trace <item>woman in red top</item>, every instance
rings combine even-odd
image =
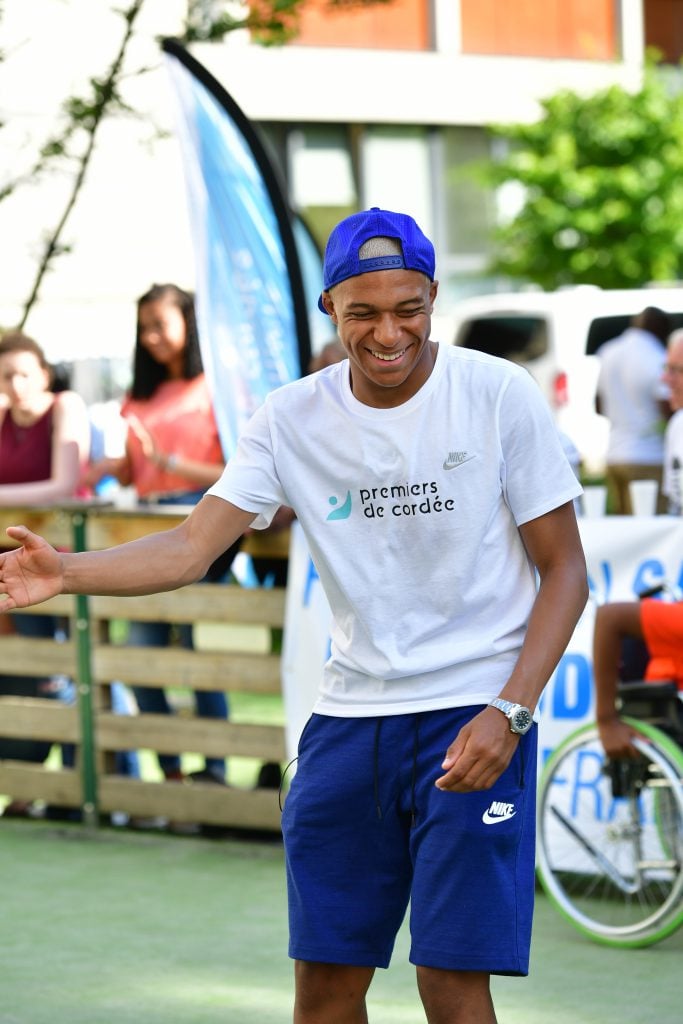
[[[55,394],[52,390],[52,371],[40,346],[31,338],[19,331],[4,334],[0,345],[0,505],[50,504],[73,497],[78,493],[80,478],[88,457],[90,437],[87,409],[81,398],[73,392],[65,391]],[[47,679],[29,676],[16,677],[0,676],[0,690],[6,694],[70,700],[70,683],[60,678]],[[53,616],[24,615],[15,617],[0,616],[0,632],[16,632],[27,637],[55,638],[57,621]],[[14,740],[1,740],[0,756],[37,763],[44,761],[51,747],[49,742]],[[29,803],[13,800],[3,811],[6,816],[28,813]],[[65,763],[72,755],[65,749]]]
[[[41,348],[34,340],[19,332],[4,334],[0,344],[0,393],[4,398],[4,405],[0,407],[0,505],[50,504],[77,494],[82,471],[88,460],[90,436],[87,408],[81,398],[73,391],[51,392],[52,374]]]
[[[105,476],[115,476],[123,486],[133,486],[141,504],[195,504],[219,477],[225,465],[208,386],[202,368],[193,296],[173,284],[155,285],[137,301],[137,330],[132,387],[120,410],[128,425],[125,455],[95,462],[85,478],[92,486]],[[129,644],[137,646],[165,646],[170,641],[170,624],[160,622],[130,623]],[[224,719],[229,716],[225,692],[194,691],[198,716]],[[133,687],[141,713],[171,714],[172,710],[164,691],[156,687]],[[180,756],[159,754],[159,764],[167,779],[182,778]],[[239,542],[211,567],[207,578],[216,580],[226,573],[239,547]],[[225,759],[206,758],[206,778],[224,781]],[[192,647],[192,629],[190,623],[179,627],[182,646]]]

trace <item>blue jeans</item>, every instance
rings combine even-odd
[[[41,677],[25,676],[19,680],[0,677],[0,692],[11,692],[26,696],[36,696],[41,698],[59,700],[67,704],[75,704],[76,692],[74,681],[64,676],[54,676],[47,679]],[[59,620],[54,616],[26,614],[14,616],[14,624],[17,634],[27,638],[60,639]],[[37,763],[41,763],[46,760],[52,745],[49,741],[8,741],[0,741],[0,756]],[[115,755],[116,774],[139,778],[140,774],[138,758],[136,751],[117,751]],[[114,683],[111,689],[112,710],[118,714],[130,714],[122,684]],[[62,765],[72,769],[75,765],[75,748],[72,743],[62,744]]]
[[[127,641],[130,646],[145,647],[168,646],[171,632],[171,624],[163,622],[131,622]],[[226,720],[228,716],[228,703],[225,693],[220,691],[202,691],[196,690],[194,694],[197,715],[201,717]],[[133,690],[141,713],[150,713],[168,715],[173,713],[164,689],[155,687],[135,686]],[[168,776],[181,771],[181,761],[179,755],[159,754],[158,759],[161,770]],[[191,624],[181,624],[178,628],[181,645],[188,650],[193,649],[192,628]],[[225,759],[206,757],[205,762],[206,769],[225,777]]]
[[[167,622],[131,622],[127,641],[130,646],[146,647],[151,646],[168,647],[172,626]],[[226,693],[219,691],[194,691],[196,714],[200,717],[227,720],[230,715]],[[168,714],[174,713],[163,688],[135,686],[133,690],[141,713]],[[194,505],[200,500],[204,492],[198,491],[160,497],[156,503],[163,505]],[[158,754],[159,766],[166,776],[178,773],[182,770],[180,755]],[[188,650],[193,649],[192,624],[180,624],[177,628],[181,645]],[[224,758],[206,757],[205,769],[225,778],[226,763]]]
[[[0,680],[0,693],[24,697],[37,697],[45,699],[64,699],[62,692],[65,680],[26,675],[18,676],[1,675]],[[51,741],[26,739],[0,739],[0,757],[34,763],[43,763],[48,756],[52,745]],[[17,634],[24,637],[54,639],[58,620],[53,616],[28,614],[14,616],[12,624]]]

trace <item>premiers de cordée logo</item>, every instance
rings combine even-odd
[[[436,514],[455,511],[455,500],[451,498],[441,498],[437,481],[425,481],[418,483],[405,483],[358,489],[357,497],[353,498],[349,489],[341,503],[337,496],[333,495],[328,500],[333,509],[327,516],[328,521],[340,520],[349,518],[355,505],[359,508],[366,519],[385,519]]]

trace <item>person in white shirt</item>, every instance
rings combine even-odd
[[[301,738],[297,769],[285,803],[283,822],[290,915],[290,956],[296,961],[294,1024],[367,1023],[366,997],[375,969],[388,966],[397,932],[410,902],[412,947],[419,992],[429,1024],[495,1024],[490,974],[527,974],[533,905],[536,744],[535,708],[586,603],[588,579],[572,501],[582,491],[561,447],[547,404],[528,372],[506,361],[430,340],[431,314],[437,294],[433,247],[411,216],[373,208],[344,219],[332,232],[326,249],[320,306],[329,315],[349,358],[272,392],[244,430],[237,454],[182,526],[111,550],[61,555],[20,525],[8,531],[23,547],[0,558],[0,590],[10,607],[31,604],[59,592],[137,594],[172,589],[200,578],[209,563],[248,527],[265,528],[283,504],[295,510],[333,611],[332,644],[317,703]]]
[[[600,365],[595,408],[608,419],[610,424],[606,475],[612,513],[624,515],[633,514],[628,483],[642,479],[656,480],[661,489],[664,449],[664,428],[670,413],[668,402],[668,388],[662,378],[666,356],[666,340],[671,329],[670,317],[658,307],[647,307],[632,319],[631,326],[618,337],[604,344],[598,351]],[[656,511],[663,512],[666,504],[660,492]]]
[[[668,502],[668,512],[677,515],[683,514],[683,328],[672,332],[668,341],[664,378],[670,390],[669,401],[673,414],[667,425],[665,435],[665,447],[664,470],[662,490]]]

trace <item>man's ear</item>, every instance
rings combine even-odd
[[[430,313],[433,312],[433,307],[437,294],[438,290],[439,282],[435,280],[430,283],[429,298],[431,306]]]
[[[336,314],[333,300],[329,291],[322,291],[322,302],[326,311],[334,323],[337,324],[337,316]]]

